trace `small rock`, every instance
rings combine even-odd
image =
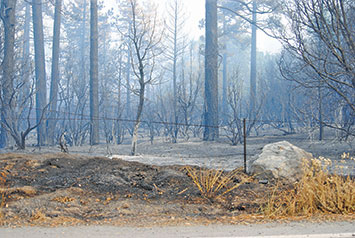
[[[264,179],[265,180],[259,180],[259,184],[268,184],[268,180]]]

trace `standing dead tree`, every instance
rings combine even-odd
[[[317,90],[318,98],[318,113],[312,118],[319,124],[320,130],[320,140],[322,137],[323,126],[335,129],[345,134],[341,137],[346,137],[354,134],[355,98],[355,73],[354,68],[355,56],[354,27],[353,20],[355,16],[355,6],[353,1],[331,0],[293,0],[291,1],[285,1],[283,5],[283,11],[285,15],[284,30],[275,34],[281,41],[286,50],[281,58],[280,67],[284,77],[295,82],[301,87],[306,90]],[[326,112],[324,112],[326,104],[322,103],[323,93],[327,93],[329,99],[336,101],[336,108]],[[338,112],[333,116],[334,111]]]
[[[213,141],[218,138],[219,134],[218,125],[219,127],[218,104],[218,41],[217,18],[217,0],[206,0],[206,19],[205,30],[206,34],[205,45],[205,100],[204,123],[204,135],[203,139],[206,141]]]
[[[98,4],[97,0],[90,0],[90,145],[95,145],[99,143],[99,79],[98,58],[98,15]]]
[[[2,64],[3,76],[1,82],[1,91],[0,95],[1,109],[1,116],[2,118],[1,125],[14,140],[16,145],[20,149],[25,149],[25,141],[28,134],[42,123],[46,109],[48,105],[44,107],[37,123],[31,123],[31,112],[33,108],[34,85],[28,85],[28,82],[23,82],[15,79],[22,78],[16,73],[21,71],[16,69],[15,53],[16,13],[16,0],[1,1],[1,13],[0,15],[4,25],[4,31],[5,35],[4,44],[4,58]],[[25,87],[29,87],[30,89],[26,95],[22,93]],[[24,120],[27,122],[25,127],[22,126]]]
[[[39,146],[47,144],[47,137],[45,124],[40,122],[43,120],[43,114],[45,110],[47,103],[47,94],[46,75],[45,58],[44,35],[43,28],[42,5],[42,0],[32,0],[32,7],[33,29],[34,40],[35,60],[36,86],[36,116],[37,124],[39,124],[37,128],[37,141]]]
[[[178,89],[177,101],[179,106],[183,124],[181,132],[187,141],[190,137],[189,132],[191,123],[193,125],[195,115],[195,111],[197,107],[197,102],[200,91],[202,87],[202,73],[203,69],[199,59],[194,59],[194,46],[192,42],[189,48],[189,57],[187,77],[183,76]],[[194,65],[194,61],[198,61],[198,65]],[[184,75],[185,71],[182,74]]]
[[[259,97],[257,87],[259,79],[258,78],[258,71],[260,71],[257,65],[257,29],[260,29],[265,32],[266,30],[272,26],[272,24],[268,24],[272,18],[272,14],[274,14],[277,8],[277,4],[272,2],[276,2],[278,1],[252,0],[254,1],[238,0],[232,0],[228,1],[222,1],[220,6],[218,8],[230,13],[231,13],[246,22],[250,23],[251,27],[251,34],[250,67],[250,79],[249,104],[248,102],[249,108],[248,117],[250,122],[249,125],[256,126],[258,110],[259,110],[257,103]],[[269,15],[268,19],[258,20],[256,15]]]
[[[228,90],[227,100],[230,112],[226,118],[226,124],[223,128],[225,132],[227,137],[233,145],[237,145],[237,144],[242,142],[243,124],[242,125],[243,107],[243,96],[242,83],[240,79],[238,70],[235,70],[233,74],[231,75],[230,80],[230,84]]]
[[[178,97],[178,64],[180,60],[183,61],[183,57],[184,51],[187,46],[186,43],[187,35],[183,31],[186,24],[186,20],[187,18],[184,11],[184,6],[181,1],[177,0],[173,0],[167,7],[167,11],[168,17],[165,28],[167,29],[166,45],[167,45],[165,53],[166,57],[170,64],[168,69],[172,74],[173,91],[172,98],[173,122],[172,124],[174,128],[171,130],[172,142],[176,144],[179,130],[179,122],[178,103],[177,105]]]
[[[319,81],[325,86],[332,90],[335,94],[342,98],[354,115],[355,111],[355,73],[354,69],[355,55],[354,27],[353,20],[355,16],[354,5],[354,1],[330,0],[294,0],[285,2],[283,11],[288,19],[287,25],[284,27],[290,30],[281,31],[282,34],[278,35],[284,46],[293,57],[298,59],[304,63],[304,67],[308,67],[320,76],[316,84],[319,85]],[[309,87],[313,80],[309,81],[306,77],[301,83]]]
[[[135,155],[137,150],[138,136],[138,132],[140,125],[144,106],[146,86],[154,82],[154,72],[156,68],[156,59],[162,52],[160,45],[161,40],[164,34],[159,28],[159,23],[156,12],[150,15],[139,5],[137,0],[129,0],[130,16],[131,17],[128,32],[124,35],[128,40],[130,45],[131,65],[134,74],[138,82],[138,89],[132,89],[135,94],[138,95],[139,99],[133,134],[132,141],[131,154]]]
[[[12,121],[14,116],[11,109],[15,108],[15,101],[13,100],[14,90],[13,86],[14,82],[15,42],[16,13],[16,5],[17,1],[1,1],[0,16],[4,26],[4,56],[1,69],[3,74],[1,85],[1,90],[0,94],[1,98],[1,116],[2,122],[1,129],[6,128],[6,120]],[[6,141],[5,130],[3,130],[4,135],[4,142]]]
[[[61,22],[62,0],[55,0],[55,11],[53,31],[52,59],[51,82],[50,95],[49,118],[47,122],[47,126],[48,140],[49,144],[54,145],[55,141],[55,129],[57,121],[57,115],[58,93],[59,70],[59,66],[60,44],[60,32]]]

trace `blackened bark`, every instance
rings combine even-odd
[[[218,59],[217,20],[217,0],[206,0],[206,33],[205,56],[205,103],[204,122],[205,126],[204,133],[204,140],[212,141],[218,138]]]
[[[46,74],[45,69],[45,62],[44,39],[43,29],[42,8],[42,0],[33,0],[32,3],[33,29],[34,38],[35,58],[36,87],[36,117],[37,123],[41,122],[37,128],[37,142],[40,146],[46,144],[46,128],[44,124],[43,115],[47,102]]]
[[[23,85],[28,85],[30,79],[31,73],[31,69],[30,48],[30,31],[31,11],[31,6],[30,4],[26,2],[25,12],[24,33],[23,41],[22,66],[22,81]],[[25,86],[21,91],[20,94],[20,102],[24,102],[30,93],[30,88]]]
[[[12,124],[15,118],[12,118],[13,114],[11,113],[14,109],[15,103],[13,96],[14,92],[14,59],[15,37],[15,31],[16,19],[15,14],[16,4],[17,0],[3,0],[1,3],[1,17],[3,21],[4,25],[4,31],[5,35],[4,42],[4,58],[2,64],[3,73],[2,82],[2,89],[1,121],[2,119],[1,128],[1,147],[5,147],[7,143],[7,130],[11,128],[9,128],[9,123]]]
[[[222,117],[223,117],[222,121],[225,126],[228,122],[228,117],[227,119],[228,112],[228,108],[227,93],[228,87],[227,68],[227,41],[225,37],[224,43],[223,62],[223,71],[222,90]],[[223,23],[223,33],[226,37],[227,32],[226,31],[226,19],[224,16]]]
[[[131,59],[130,50],[128,50],[127,54],[126,71],[126,118],[128,119],[132,118],[131,113],[131,92],[130,88],[131,82],[130,84],[131,72]]]
[[[90,118],[91,122],[90,141],[90,145],[95,145],[99,143],[99,111],[98,88],[98,11],[97,0],[91,0],[90,3]]]
[[[81,62],[80,75],[80,79],[83,84],[82,83],[82,87],[85,87],[86,80],[85,67],[85,56],[86,46],[85,42],[86,34],[86,24],[87,6],[87,2],[88,1],[84,0],[83,6],[82,21],[81,31],[80,42]]]
[[[133,133],[131,149],[131,155],[136,155],[138,140],[138,132],[141,121],[141,119],[143,111],[145,99],[145,89],[146,85],[145,78],[144,65],[143,60],[144,62],[144,57],[142,57],[140,53],[140,49],[138,44],[137,41],[134,41],[134,46],[139,66],[138,65],[139,73],[139,83],[140,87],[139,92],[139,101],[138,108],[136,116],[135,124]],[[138,39],[136,35],[134,33],[134,39]],[[136,24],[133,25],[136,26]]]
[[[51,86],[50,91],[50,107],[49,119],[47,123],[48,142],[54,146],[55,141],[54,139],[55,133],[55,129],[57,118],[57,109],[58,91],[59,69],[59,64],[60,42],[60,34],[61,16],[62,0],[56,0],[55,5],[55,11],[54,24],[53,35],[52,58]]]
[[[138,132],[141,120],[141,118],[144,106],[145,84],[145,83],[141,84],[140,83],[139,97],[139,101],[137,113],[136,118],[133,135],[132,140],[131,151],[131,155],[136,155],[138,142]],[[144,73],[140,75],[143,76],[143,80],[144,78]]]
[[[252,23],[253,21],[252,28],[251,51],[251,57],[250,78],[250,106],[249,110],[250,120],[255,120],[255,114],[256,94],[256,75],[257,77],[256,68],[256,29],[257,31],[256,24],[256,1],[254,0],[253,3]]]
[[[173,44],[173,48],[174,46],[173,53],[173,102],[174,122],[174,130],[173,135],[172,142],[175,143],[177,142],[178,126],[177,127],[178,122],[177,107],[177,62],[178,54],[177,43],[178,23],[178,4],[177,0],[175,0],[174,5],[174,25]]]

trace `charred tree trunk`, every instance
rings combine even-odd
[[[42,10],[42,0],[33,0],[32,3],[33,29],[34,38],[35,58],[36,87],[36,119],[39,124],[37,128],[37,142],[39,146],[46,145],[46,129],[45,124],[43,118],[43,111],[45,109],[47,102],[46,74],[45,69],[45,62],[44,39],[43,27]]]
[[[137,146],[138,142],[138,132],[141,120],[141,116],[142,116],[145,98],[145,88],[146,84],[145,80],[144,65],[143,61],[144,57],[142,57],[140,53],[140,49],[138,43],[138,41],[134,41],[134,47],[136,52],[136,56],[138,61],[139,66],[138,67],[139,78],[138,76],[140,88],[139,91],[139,102],[136,117],[135,123],[132,140],[131,151],[131,155],[136,155]],[[134,39],[137,39],[137,36],[135,35]]]
[[[87,69],[86,65],[87,61],[86,53],[87,51],[88,45],[86,41],[87,27],[87,0],[83,1],[82,9],[83,7],[81,25],[80,46],[80,65],[81,63],[80,70],[80,82],[79,84],[82,89],[86,88],[88,83],[87,80]],[[80,111],[84,111],[86,104],[87,104],[86,99],[86,90],[83,91],[78,94],[78,107]],[[83,114],[77,117],[79,117],[81,121],[76,124],[80,127],[87,123],[86,119]],[[77,143],[84,143],[85,138],[82,138],[80,142]]]
[[[49,110],[50,108],[49,119],[47,122],[47,126],[48,142],[53,146],[55,142],[55,130],[57,114],[58,87],[59,73],[59,63],[60,41],[60,34],[61,16],[62,0],[56,0],[55,5],[55,14],[53,34],[52,58],[51,86],[50,91],[50,103]]]
[[[253,1],[252,23],[252,29],[251,50],[251,56],[250,77],[250,99],[249,112],[250,120],[255,120],[255,116],[256,94],[256,75],[257,77],[256,70],[256,29],[257,31],[256,24],[256,0]]]
[[[140,124],[144,105],[145,89],[145,83],[141,84],[140,82],[139,99],[139,101],[137,113],[135,123],[132,140],[131,153],[131,155],[136,155],[137,146],[138,140],[138,132]],[[143,78],[144,80],[144,76],[143,74]]]
[[[2,121],[1,126],[1,134],[2,136],[1,147],[5,147],[7,144],[7,131],[12,129],[10,128],[14,126],[16,130],[17,125],[13,125],[14,120],[12,112],[15,106],[14,95],[14,72],[15,38],[15,31],[16,19],[15,12],[17,0],[3,0],[1,3],[1,16],[4,26],[4,31],[5,35],[4,42],[4,58],[2,64],[3,74],[2,81],[1,116]]]
[[[154,17],[146,18],[149,20],[143,20],[145,16],[143,11],[140,11],[136,0],[129,0],[132,13],[132,20],[130,26],[129,35],[131,55],[131,66],[138,81],[139,87],[136,91],[139,97],[139,102],[136,117],[132,140],[131,155],[135,155],[137,150],[138,132],[141,121],[145,99],[145,92],[146,86],[152,83],[153,77],[152,78],[155,62],[155,58],[157,55],[155,52],[157,46],[160,42],[161,38],[156,38],[156,36],[160,34],[156,32],[156,12]],[[136,16],[138,12],[139,17]],[[149,67],[145,67],[149,65]]]
[[[217,0],[206,0],[206,33],[205,56],[205,103],[204,122],[205,126],[204,131],[204,140],[212,141],[218,138],[218,72],[218,59],[217,20]]]
[[[128,49],[127,55],[126,72],[126,117],[129,121],[132,118],[131,113],[131,92],[130,87],[131,69],[131,56],[129,51]]]
[[[117,99],[118,97],[117,104],[117,118],[121,119],[122,117],[122,110],[123,112],[121,96],[122,96],[122,68],[123,70],[122,54],[120,54],[119,61],[119,69],[118,82],[118,86]],[[114,144],[121,144],[124,136],[123,137],[122,128],[122,121],[120,120],[116,120],[113,128],[114,128],[115,133],[113,133],[113,137],[117,139],[113,140],[117,143]]]
[[[226,38],[223,39],[225,39],[224,42],[223,63],[223,70],[222,97],[222,118],[223,116],[222,122],[226,125],[228,121],[227,118],[228,112],[228,108],[227,93],[228,87],[227,68],[227,42]],[[226,36],[226,19],[224,16],[223,23],[223,27],[224,37],[227,37]]]
[[[22,59],[22,73],[21,71],[22,81],[23,85],[28,85],[30,78],[31,69],[30,54],[30,29],[31,13],[30,4],[28,3],[24,3],[26,4],[25,11],[24,33],[23,39],[23,43],[22,48],[23,46]],[[21,102],[25,102],[27,97],[30,93],[30,88],[26,86],[24,87],[23,87],[20,93],[20,97],[19,101]]]
[[[91,0],[90,3],[90,45],[90,118],[91,122],[90,139],[90,144],[95,145],[99,143],[99,111],[98,88],[98,11],[97,0]]]
[[[178,122],[177,107],[177,60],[178,56],[177,41],[178,16],[177,9],[178,11],[177,2],[176,0],[174,4],[175,5],[174,14],[174,20],[173,45],[174,49],[173,50],[173,109],[174,117],[173,121],[174,125],[174,130],[173,135],[172,142],[175,143],[177,142],[178,126],[177,127]]]
[[[85,51],[86,47],[85,43],[86,33],[86,20],[87,8],[87,4],[86,0],[84,0],[83,7],[82,19],[81,34],[80,39],[80,43],[81,63],[80,79],[84,85],[86,80],[85,73]]]

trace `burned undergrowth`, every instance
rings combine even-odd
[[[188,176],[188,172],[184,166],[155,166],[134,162],[129,162],[118,159],[110,159],[103,157],[89,157],[57,153],[59,154],[26,155],[22,154],[4,154],[0,156],[1,168],[8,168],[8,174],[2,190],[3,200],[7,204],[2,207],[3,225],[54,224],[60,225],[67,224],[100,223],[105,222],[124,224],[143,220],[147,223],[176,222],[206,220],[210,221],[225,215],[234,215],[251,207],[255,210],[255,206],[235,204],[234,196],[242,196],[242,191],[248,191],[248,186],[244,184],[244,189],[234,191],[225,196],[216,198],[210,197],[206,199],[196,187],[192,179]]]
[[[263,213],[263,209],[274,188],[272,184],[261,184],[238,169],[230,172],[185,166],[156,166],[122,160],[57,153],[58,154],[0,154],[0,167],[3,171],[0,192],[1,201],[0,214],[1,224],[7,226],[39,225],[52,226],[91,224],[132,225],[137,226],[190,224],[229,223],[236,223],[248,221],[263,221],[267,217]]]

